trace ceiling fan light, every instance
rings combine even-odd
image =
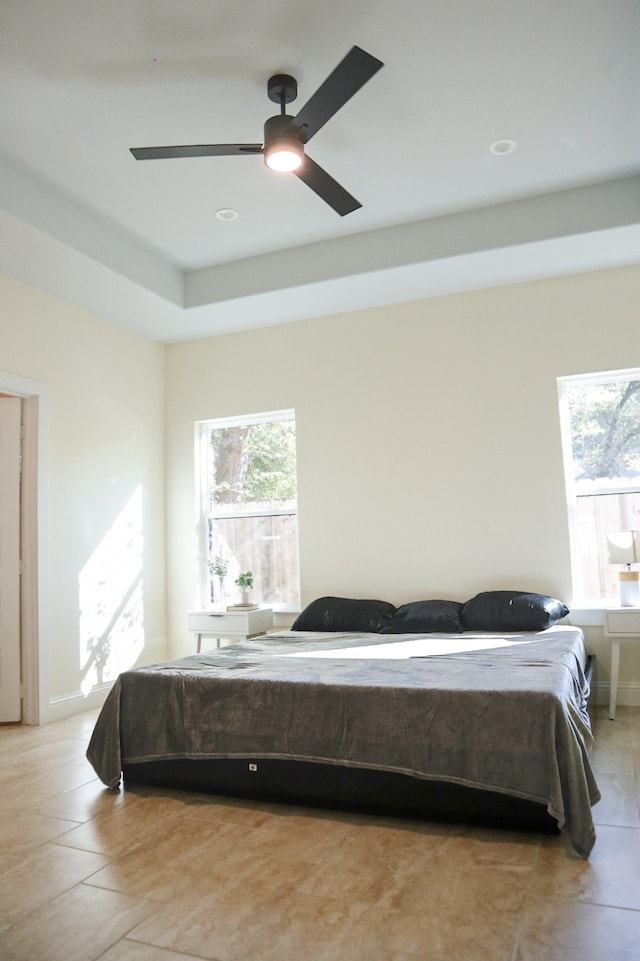
[[[297,143],[290,140],[284,140],[279,142],[270,144],[264,154],[266,165],[272,170],[279,172],[291,172],[296,170],[301,166],[303,158],[303,151],[301,146]]]

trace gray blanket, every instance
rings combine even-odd
[[[119,784],[123,764],[174,758],[264,758],[295,759],[400,772],[427,779],[444,780],[545,803],[578,854],[587,858],[596,840],[590,806],[601,798],[589,762],[592,735],[586,706],[588,691],[583,669],[586,659],[585,640],[579,628],[554,628],[538,634],[509,635],[500,639],[479,635],[440,636],[283,633],[255,639],[244,644],[122,673],[115,683],[98,719],[86,754],[102,781],[112,789]]]

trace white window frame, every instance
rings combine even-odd
[[[573,606],[605,609],[619,604],[619,597],[590,598],[582,596],[576,589],[579,579],[579,571],[577,533],[577,500],[578,496],[575,483],[568,399],[568,391],[575,386],[587,387],[636,380],[640,380],[640,367],[584,374],[562,376],[557,379],[559,403],[560,422],[570,543],[571,568],[572,576]],[[640,486],[636,483],[627,485],[621,484],[594,488],[593,494],[611,494],[636,493],[640,491]]]
[[[209,578],[207,570],[207,522],[211,513],[208,502],[208,451],[207,447],[209,430],[243,426],[276,421],[295,421],[295,409],[283,409],[281,410],[218,418],[212,418],[195,422],[195,459],[196,503],[198,507],[198,529],[199,589],[201,604],[206,607],[209,588]],[[239,516],[249,517],[287,515],[294,513],[291,509],[268,509],[242,512]],[[271,605],[275,612],[299,612],[299,604],[277,602]],[[298,582],[300,577],[299,549],[298,544]],[[297,496],[295,514],[298,520]],[[298,583],[298,593],[300,596],[300,583]],[[231,513],[225,516],[231,517],[236,516]]]

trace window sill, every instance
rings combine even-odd
[[[604,609],[600,604],[596,607],[582,605],[579,607],[572,607],[569,615],[567,621],[573,625],[581,627],[602,626],[604,622]]]
[[[619,599],[615,598],[604,598],[594,602],[584,601],[579,602],[572,606],[568,618],[569,622],[581,627],[603,626],[604,622],[604,611],[608,609],[620,607]]]

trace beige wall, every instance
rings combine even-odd
[[[557,407],[556,376],[640,365],[640,268],[626,268],[422,301],[164,347],[102,322],[84,310],[0,277],[0,370],[48,385],[45,518],[48,661],[47,695],[53,717],[91,704],[79,694],[93,675],[92,650],[142,663],[193,650],[184,612],[197,602],[193,454],[194,420],[293,406],[297,415],[302,586],[303,602],[325,593],[386,598],[396,603],[423,597],[465,598],[491,586],[546,590],[571,601],[569,554]],[[621,701],[640,700],[640,649],[626,644],[621,663]],[[599,679],[606,688],[609,647],[598,628],[588,629],[588,640],[599,659]],[[117,560],[133,553],[122,545],[143,539],[142,573]]]
[[[198,419],[292,407],[296,410],[299,478],[299,516],[303,604],[325,593],[384,598],[397,604],[426,596],[465,599],[481,589],[509,587],[546,591],[571,601],[570,560],[559,427],[556,378],[561,375],[640,365],[640,269],[634,267],[574,276],[397,305],[167,347],[167,517],[170,650],[177,655],[193,648],[185,627],[185,611],[198,601],[194,572],[196,547],[194,507],[193,424]],[[602,657],[600,680],[608,679],[608,646],[598,630],[590,631],[590,645]],[[640,658],[624,653],[621,678],[640,687]]]
[[[43,661],[49,665],[44,694],[51,718],[83,709],[93,701],[84,699],[93,679],[105,679],[128,660],[141,662],[160,659],[166,655],[164,568],[164,426],[163,421],[164,347],[97,320],[91,314],[5,278],[0,278],[0,371],[46,384],[48,401],[45,460],[45,516],[38,519],[47,549],[45,590],[48,606]]]

